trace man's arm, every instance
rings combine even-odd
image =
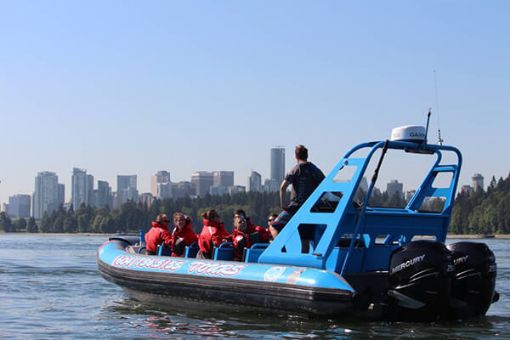
[[[284,200],[286,191],[288,186],[291,183],[286,180],[284,180],[281,184],[279,192],[280,200],[280,205],[283,210],[284,208]]]

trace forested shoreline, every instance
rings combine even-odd
[[[148,229],[152,220],[161,212],[169,214],[179,211],[192,217],[195,231],[199,231],[202,225],[201,214],[206,210],[212,208],[217,210],[225,223],[227,229],[231,229],[231,219],[234,209],[244,209],[255,224],[266,226],[266,216],[271,212],[280,213],[278,193],[267,193],[249,192],[220,196],[207,196],[203,198],[191,198],[156,200],[149,206],[142,203],[128,202],[119,209],[111,210],[107,207],[103,208],[96,208],[82,205],[76,210],[72,207],[67,210],[62,207],[51,214],[45,214],[41,220],[37,221],[33,218],[11,220],[4,212],[0,213],[0,231],[9,232],[54,233],[100,233],[135,232]],[[453,234],[510,234],[510,175],[505,179],[501,178],[497,180],[493,177],[486,191],[480,190],[470,193],[459,193],[456,198],[451,221],[449,232]],[[374,191],[369,205],[394,207],[405,206],[405,201],[397,196],[389,197],[384,193]]]

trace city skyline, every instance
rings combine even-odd
[[[383,3],[282,1],[277,3],[257,2],[155,2],[95,1],[80,3],[61,1],[35,2],[21,1],[4,3],[0,15],[0,38],[4,46],[0,62],[0,117],[4,128],[0,138],[3,160],[0,170],[0,203],[17,194],[33,194],[33,179],[39,171],[57,172],[70,195],[72,168],[87,169],[95,178],[116,184],[116,174],[137,174],[140,192],[150,192],[150,178],[158,169],[169,169],[175,182],[189,179],[189,174],[206,169],[229,169],[236,172],[236,184],[244,185],[252,169],[269,179],[270,169],[268,150],[275,145],[285,145],[287,170],[294,164],[293,147],[301,143],[310,150],[310,160],[327,173],[346,151],[362,141],[387,139],[395,125],[426,125],[426,113],[433,108],[428,140],[436,143],[439,129],[446,144],[458,147],[465,156],[459,186],[470,183],[473,173],[482,173],[486,179],[509,176],[510,165],[506,158],[506,136],[509,129],[510,46],[507,42],[509,2],[440,1]],[[411,186],[422,179],[410,173],[398,179]],[[383,183],[392,179],[391,174],[380,179]]]
[[[1,211],[5,211],[15,216],[13,211],[26,210],[26,203],[28,199],[28,208],[31,212],[30,215],[40,218],[45,211],[56,210],[58,206],[70,204],[77,206],[83,203],[98,208],[106,206],[117,209],[128,200],[141,201],[151,204],[147,199],[164,198],[178,198],[188,196],[203,196],[207,194],[216,195],[231,194],[242,191],[278,191],[272,184],[273,179],[266,179],[266,184],[262,185],[260,174],[252,170],[245,186],[235,185],[234,180],[235,172],[222,170],[218,171],[198,171],[191,174],[190,181],[171,182],[170,177],[170,172],[163,170],[158,170],[151,178],[150,184],[151,192],[139,192],[138,187],[138,175],[116,175],[117,181],[117,190],[113,192],[109,182],[97,179],[97,187],[93,182],[93,175],[87,173],[86,169],[73,168],[71,195],[65,195],[65,185],[60,182],[56,173],[45,171],[39,172],[35,178],[35,185],[33,194],[16,194],[9,196],[8,202],[2,202]],[[408,199],[416,192],[415,188],[406,186],[397,179],[392,179],[385,183],[378,182],[374,189],[392,196],[397,193],[400,197]],[[486,188],[483,175],[476,173],[471,177],[471,184],[459,184],[456,191],[467,193]],[[172,188],[169,195],[161,195],[159,185],[176,188],[180,192],[172,193]],[[206,186],[205,191],[200,188],[202,180],[196,179],[196,176],[206,176]],[[360,184],[360,189],[366,191],[368,183],[365,175]],[[47,193],[47,185],[43,185],[44,178],[51,178],[50,193]],[[76,186],[76,175],[83,177],[81,188]],[[158,192],[155,196],[152,192],[155,183]],[[88,190],[89,199],[85,199],[84,188]],[[274,160],[273,147],[271,153],[271,160]],[[378,189],[386,185],[386,190]],[[41,193],[47,196],[41,199]],[[183,183],[188,188],[182,188]]]

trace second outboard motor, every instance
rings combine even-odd
[[[390,288],[387,293],[390,298],[390,319],[394,319],[414,321],[432,321],[443,317],[447,310],[449,304],[451,280],[454,269],[452,257],[445,245],[438,242],[421,240],[412,242],[395,250],[391,255],[389,273]]]
[[[448,249],[452,252],[455,269],[455,274],[452,284],[451,294],[452,298],[451,302],[450,315],[451,318],[464,318],[485,315],[491,303],[496,301],[498,296],[495,292],[495,285],[497,270],[494,254],[485,243],[467,242],[458,242],[453,244],[448,245]]]

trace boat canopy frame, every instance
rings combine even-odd
[[[258,259],[258,263],[269,263],[310,267],[334,271],[342,275],[346,274],[388,270],[389,260],[392,251],[418,237],[429,237],[444,243],[447,233],[462,162],[462,156],[459,150],[452,146],[384,140],[359,144],[348,151],[289,221],[272,243],[262,253]],[[377,173],[385,155],[386,151],[391,149],[420,154],[436,154],[436,159],[413,196],[404,208],[386,208],[372,207],[368,204],[377,179]],[[378,150],[382,150],[379,162],[362,204],[357,204],[355,200],[359,186],[371,160]],[[425,211],[420,208],[430,198],[442,199],[444,203],[441,211]],[[440,187],[434,187],[434,181],[438,175],[444,173],[451,174],[450,184]],[[445,152],[455,153],[457,159],[451,164],[441,164]],[[339,181],[337,176],[348,169],[350,179]],[[364,149],[369,151],[364,157],[356,156]]]

